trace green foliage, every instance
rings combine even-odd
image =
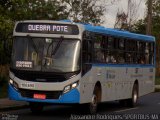
[[[4,86],[2,85],[5,84],[7,82],[6,77],[2,76],[0,76],[0,86]]]
[[[160,85],[160,77],[156,77],[155,80],[155,85]]]
[[[38,19],[39,20],[45,20],[43,19],[49,20],[47,19],[51,20],[66,19],[68,14],[66,11],[67,7],[61,4],[62,3],[56,0],[47,0],[49,1],[41,0],[12,0],[9,11],[10,11],[10,17],[14,20],[31,20],[35,19],[34,20]],[[63,16],[62,14],[63,12]]]
[[[160,21],[159,23],[160,17],[160,0],[153,0],[153,6],[152,4],[153,9],[152,16],[152,35],[156,36],[157,39],[159,39],[160,35]],[[143,20],[139,20],[134,26],[133,32],[134,31],[140,33],[146,34],[145,33],[147,21],[146,23],[146,16]]]
[[[0,98],[6,98],[7,96],[7,81],[5,77],[0,76],[0,91],[1,95],[0,93]]]
[[[160,76],[160,54],[159,56],[160,52],[160,0],[153,0],[153,6],[152,21],[152,35],[156,37],[156,55],[157,53],[156,58],[156,64],[157,62],[156,68],[157,66],[156,72],[157,76]],[[134,27],[133,31],[137,33],[140,33],[145,34],[146,27],[147,21],[146,23],[146,18],[142,19],[144,20],[139,20],[134,26]]]
[[[9,62],[10,61],[11,45],[12,37],[13,23],[10,19],[5,16],[0,15],[0,37],[1,35],[0,40],[0,57],[1,55],[0,60],[0,62],[1,64],[5,64]]]
[[[97,24],[102,23],[103,23],[102,18],[101,20],[101,16],[103,16],[105,11],[106,11],[106,4],[108,1],[104,0],[106,1],[100,0],[63,0],[65,4],[67,4],[69,12],[69,18],[74,21],[76,22],[93,23]]]
[[[137,23],[133,25],[132,30],[130,31],[141,34],[146,34],[146,25],[144,21],[145,20],[140,19],[142,20],[137,21]]]

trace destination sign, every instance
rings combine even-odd
[[[31,33],[39,33],[54,34],[61,34],[74,35],[78,35],[79,33],[78,27],[75,25],[62,24],[58,24],[42,23],[18,23],[16,27],[16,32]]]

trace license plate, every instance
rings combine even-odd
[[[21,86],[23,88],[32,89],[30,88],[35,88],[35,84],[33,83],[22,83]]]
[[[46,99],[46,95],[44,94],[35,94],[34,93],[33,98],[38,99]]]

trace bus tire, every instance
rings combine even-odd
[[[96,94],[93,94],[91,103],[89,103],[89,114],[95,114],[97,111],[97,106],[98,105],[97,101],[98,103]]]
[[[93,93],[91,102],[89,104],[89,113],[92,114],[96,114],[98,105],[99,101],[100,103],[101,97],[101,87],[97,85],[96,85],[94,89],[94,92]]]
[[[130,99],[128,99],[127,104],[129,107],[135,107],[137,105],[138,97],[138,84],[134,84],[132,91],[132,98]]]
[[[37,114],[43,111],[43,105],[39,103],[30,102],[29,105],[30,109],[33,114]]]

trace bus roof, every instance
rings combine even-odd
[[[93,32],[100,33],[113,36],[117,36],[125,38],[135,39],[147,41],[155,41],[155,37],[146,35],[139,34],[133,33],[127,31],[123,31],[109,28],[107,28],[100,26],[94,26],[87,24],[89,25],[84,24],[86,30]]]
[[[75,23],[69,20],[62,20],[58,21],[48,20],[27,20],[23,21],[19,21],[16,23],[38,23],[36,22],[41,23],[57,23],[68,24],[72,24],[77,25],[75,24],[82,26],[80,25],[84,26],[84,29],[88,31],[99,33],[106,35],[114,36],[125,38],[136,39],[145,41],[149,41],[153,42],[155,41],[155,37],[146,35],[139,34],[133,33],[127,31],[123,31],[109,28],[107,28],[100,26],[94,26],[90,24],[82,23]]]

